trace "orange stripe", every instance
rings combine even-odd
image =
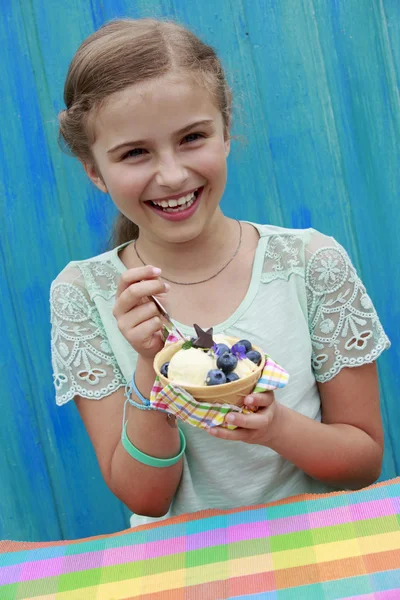
[[[258,574],[239,577],[186,587],[183,589],[176,589],[154,594],[146,594],[141,596],[141,600],[208,600],[214,598],[227,598],[241,595],[244,593],[249,594],[276,590],[275,578],[272,572]],[[120,600],[137,600],[137,597],[128,597]]]
[[[302,585],[307,585],[346,578],[359,575],[365,575],[367,571],[362,557],[353,557],[349,558],[295,567],[275,571],[277,585],[276,586],[277,590],[290,588]]]

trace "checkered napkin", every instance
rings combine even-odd
[[[163,388],[160,380],[157,376],[150,394],[150,404],[152,408],[166,412],[173,415],[194,427],[205,428],[220,426],[235,430],[237,426],[225,424],[225,418],[228,413],[233,412],[249,414],[255,411],[247,407],[240,407],[228,404],[214,404],[203,402],[198,402],[183,388],[172,383]],[[254,393],[273,390],[284,387],[288,383],[289,374],[266,354],[266,363],[261,376],[253,390]],[[173,333],[169,333],[165,344],[169,344],[180,340]]]

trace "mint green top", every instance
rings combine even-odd
[[[260,234],[248,290],[242,303],[226,321],[214,326],[214,332],[247,339],[262,348],[291,374],[289,384],[275,394],[277,401],[317,421],[322,418],[317,382],[326,382],[338,374],[343,367],[355,367],[375,360],[390,343],[382,327],[373,305],[346,252],[335,240],[312,229],[300,230],[253,224]],[[126,269],[118,254],[125,245],[87,260],[70,262],[52,283],[50,295],[52,331],[51,348],[57,404],[61,406],[78,395],[99,402],[129,381],[135,368],[137,354],[122,335],[112,314],[119,277]],[[179,421],[187,441],[182,478],[169,512],[169,516],[210,508],[225,509],[268,502],[295,494],[330,492],[333,488],[313,479],[269,448],[213,438],[204,431]],[[155,520],[132,515],[131,526]],[[192,328],[177,322],[178,327],[187,335],[194,335]]]

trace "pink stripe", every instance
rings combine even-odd
[[[350,512],[352,516],[352,520],[365,520],[365,519],[381,517],[395,514],[395,507],[391,498],[383,498],[385,499],[373,500],[350,505]]]
[[[64,557],[58,557],[56,558],[24,563],[19,579],[20,582],[33,580],[48,577],[58,576],[59,574],[64,572],[63,565]]]
[[[17,564],[15,565],[11,565],[0,568],[0,586],[14,583],[20,581],[20,575],[22,568],[22,564]]]
[[[204,548],[209,547],[221,545],[226,545],[228,542],[228,533],[227,529],[223,528],[218,529],[210,530],[196,534],[192,534],[186,538],[186,551],[190,551]]]
[[[71,572],[76,572],[98,568],[102,566],[103,553],[108,551],[100,551],[98,552],[83,553],[72,555],[59,557],[37,561],[24,563],[19,577],[17,581],[29,581],[41,578],[52,577]]]
[[[378,592],[374,592],[366,594],[353,596],[344,598],[341,600],[399,600],[400,596],[400,591],[397,587],[397,589],[387,590]]]
[[[262,521],[258,522],[246,523],[242,524],[228,527],[228,542],[229,544],[241,541],[246,540],[269,537],[271,534],[272,536],[270,525],[272,524],[267,521]]]
[[[327,527],[367,519],[393,515],[397,515],[397,510],[393,503],[392,499],[388,498],[347,506],[343,506],[311,513],[282,518],[270,522],[271,535],[279,535],[303,530]]]
[[[352,521],[352,516],[349,509],[348,505],[339,507],[310,513],[309,516],[310,524],[310,528],[314,529],[343,524],[348,523]]]
[[[310,528],[309,514],[301,514],[299,515],[282,518],[271,521],[270,526],[271,535],[273,536],[280,535],[292,532],[296,532],[306,530]]]

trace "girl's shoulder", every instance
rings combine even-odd
[[[125,268],[118,256],[118,251],[126,244],[92,257],[84,259],[70,261],[60,272],[51,284],[51,291],[62,286],[66,288],[74,288],[84,294],[87,298],[92,300],[97,294],[107,300],[115,295],[119,279]]]
[[[259,253],[260,257],[264,262],[262,270],[262,281],[266,283],[278,279],[288,279],[293,273],[305,278],[307,270],[317,255],[322,256],[321,252],[335,252],[345,255],[345,251],[333,237],[324,234],[313,228],[302,229],[281,227],[275,225],[250,223],[258,230],[260,236]]]
[[[306,228],[289,228],[275,225],[254,223],[249,221],[249,223],[257,229],[261,238],[271,238],[288,242],[292,241],[293,243],[297,241],[306,246],[306,245],[310,244],[319,246],[323,244],[333,245],[335,242],[334,238],[319,231],[312,227]]]

